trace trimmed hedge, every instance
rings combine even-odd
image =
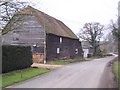
[[[5,73],[10,71],[17,70],[25,68],[30,67],[33,62],[32,61],[32,54],[30,46],[15,46],[7,45],[3,45],[2,48],[2,72]]]

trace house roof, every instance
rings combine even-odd
[[[92,47],[92,45],[89,45],[91,44],[87,41],[83,41],[81,42],[82,46],[83,49],[87,49]]]
[[[63,22],[52,17],[34,8],[30,6],[27,7],[18,12],[18,14],[31,14],[37,17],[38,22],[43,26],[45,25],[45,29],[46,33],[52,34],[65,37],[76,39],[78,39],[78,37],[70,30],[71,29],[67,27]]]

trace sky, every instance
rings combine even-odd
[[[99,22],[104,25],[105,25],[109,24],[111,20],[115,20],[117,19],[117,15],[118,3],[119,0],[24,0],[26,1],[34,3],[35,4],[31,4],[34,8],[39,9],[39,10],[44,12],[53,17],[60,20],[64,23],[76,34],[78,33],[85,23],[92,22]]]

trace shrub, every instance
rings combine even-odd
[[[87,58],[91,58],[93,56],[90,52],[88,55],[87,53]]]
[[[3,45],[2,48],[2,71],[3,73],[11,71],[25,68],[30,67],[33,62],[32,61],[32,55],[31,48],[28,46],[17,46]]]

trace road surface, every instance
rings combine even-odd
[[[77,63],[66,65],[60,68],[54,70],[50,72],[36,77],[28,80],[26,81],[21,82],[8,87],[9,88],[113,88],[113,77],[108,68],[107,67],[108,62],[114,59],[116,57],[114,56],[110,56],[112,57],[108,57],[99,59],[95,59],[91,61],[85,61]]]

